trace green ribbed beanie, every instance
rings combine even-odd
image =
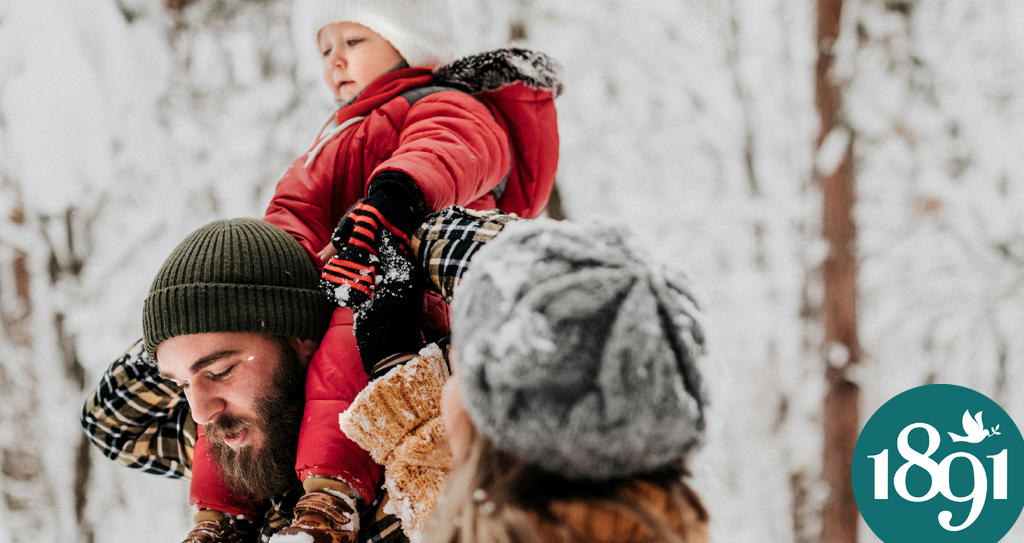
[[[319,273],[300,244],[280,228],[259,220],[245,218],[215,221],[195,231],[182,241],[163,264],[152,284],[143,308],[143,327],[146,349],[151,359],[156,360],[155,350],[162,341],[181,335],[218,332],[251,332],[320,341],[326,331],[332,307],[318,288]]]

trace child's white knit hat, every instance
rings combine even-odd
[[[435,68],[451,62],[454,56],[453,33],[453,18],[449,0],[311,0],[309,4],[310,29],[316,42],[320,29],[328,25],[340,22],[353,22],[365,26],[378,33],[394,46],[410,66]]]

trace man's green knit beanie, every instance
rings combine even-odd
[[[181,335],[220,332],[251,332],[320,341],[327,328],[332,307],[318,288],[319,273],[300,244],[280,228],[256,219],[232,219],[213,222],[195,231],[179,244],[162,266],[152,284],[143,308],[143,329],[147,353],[155,362],[157,345],[166,340]]]

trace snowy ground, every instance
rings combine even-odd
[[[288,162],[303,153],[331,105],[304,30],[291,27],[291,1],[202,0],[178,14],[158,0],[0,0],[0,311],[6,333],[0,337],[0,492],[0,543],[67,541],[180,541],[188,529],[187,484],[129,472],[88,449],[83,461],[77,411],[104,368],[141,334],[140,304],[159,263],[185,234],[214,217],[260,216]],[[835,165],[827,150],[816,155],[814,4],[781,0],[671,0],[576,2],[565,0],[455,0],[462,53],[505,45],[514,27],[525,45],[547,52],[565,64],[566,94],[558,101],[562,151],[558,182],[570,217],[615,216],[631,222],[648,235],[661,257],[686,268],[702,287],[714,324],[716,411],[707,446],[694,461],[695,482],[712,515],[715,541],[763,543],[817,540],[825,489],[820,480],[825,351],[817,315],[823,291],[818,269],[829,248],[820,235],[821,198],[813,173]],[[945,382],[971,386],[998,401],[1017,421],[1024,421],[1024,336],[1018,332],[1024,308],[1024,5],[1012,2],[848,0],[836,74],[845,87],[845,124],[855,141],[860,302],[862,421],[893,394],[922,383]],[[19,250],[30,278],[28,307],[17,290]],[[74,483],[85,478],[87,493],[76,496]],[[1024,541],[1020,526],[1003,541]],[[875,540],[863,526],[860,541]]]

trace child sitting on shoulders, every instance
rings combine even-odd
[[[456,203],[474,209],[500,208],[523,217],[535,217],[545,209],[553,185],[558,156],[557,122],[553,101],[561,89],[556,66],[546,55],[518,49],[499,50],[451,62],[453,25],[448,0],[312,0],[306,13],[323,65],[323,80],[339,105],[310,151],[293,163],[277,187],[264,219],[294,236],[323,269],[325,292],[341,306],[310,365],[306,382],[306,406],[297,447],[296,472],[305,494],[296,502],[292,524],[279,532],[280,537],[308,534],[318,541],[354,541],[359,533],[359,510],[377,499],[383,469],[338,429],[337,420],[364,386],[378,361],[375,353],[361,353],[353,334],[353,308],[368,308],[381,272],[382,240],[390,237],[399,251],[408,254],[410,238],[426,216]],[[395,320],[379,331],[379,338],[399,353],[416,353],[428,341],[448,333],[448,309],[439,296],[431,294],[403,302],[401,314],[419,317]],[[259,512],[258,497],[238,495],[204,455],[194,458],[191,502],[199,508],[250,518]],[[205,451],[206,436],[200,431],[197,449]]]

